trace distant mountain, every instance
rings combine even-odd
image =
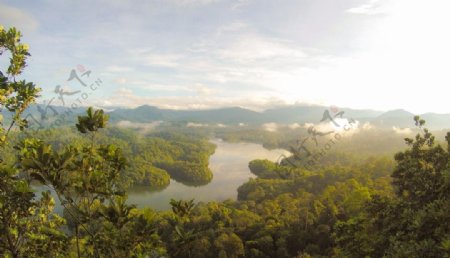
[[[321,106],[290,106],[278,108],[270,109],[263,111],[264,121],[268,122],[281,123],[318,123],[323,117],[324,111],[329,109],[329,107]],[[362,121],[368,121],[373,118],[381,114],[383,112],[371,110],[359,110],[347,108],[343,108],[335,110],[335,113],[344,112],[342,115],[343,118],[351,118]],[[329,114],[333,117],[333,112]]]
[[[255,125],[260,125],[266,123],[273,123],[288,124],[297,123],[301,124],[308,123],[318,123],[323,117],[324,111],[329,110],[332,117],[342,111],[342,118],[352,118],[361,122],[361,123],[368,122],[377,127],[382,128],[390,128],[394,127],[403,128],[414,126],[413,118],[414,114],[401,109],[384,112],[373,110],[364,110],[347,108],[343,108],[332,110],[326,106],[312,105],[304,105],[288,106],[268,109],[262,112],[258,112],[239,107],[234,107],[203,110],[183,110],[161,109],[154,106],[145,105],[134,108],[118,108],[111,111],[104,110],[110,115],[110,120],[113,124],[124,120],[132,122],[147,123],[157,121],[207,123],[210,124],[232,124],[236,125],[240,123]],[[35,119],[41,121],[44,114],[45,116],[45,125],[49,126],[73,124],[76,120],[77,116],[85,111],[86,108],[79,108],[73,109],[69,107],[55,106],[47,106],[39,104],[31,105],[24,115],[30,120]],[[426,120],[426,126],[433,130],[450,128],[450,114],[425,113],[420,117]],[[5,120],[9,120],[11,115],[5,114]]]
[[[324,112],[329,107],[319,106],[291,106],[269,109],[262,112],[258,112],[238,107],[203,110],[180,110],[160,109],[156,107],[144,105],[133,109],[118,109],[110,112],[111,121],[116,122],[123,120],[140,123],[157,121],[186,122],[209,123],[214,123],[235,124],[242,123],[251,124],[274,123],[292,124],[293,123],[318,123],[323,118]],[[382,113],[381,111],[367,110],[360,110],[344,108],[335,111],[335,113],[343,111],[342,117],[356,119],[362,121],[369,121]]]
[[[450,128],[450,114],[442,114],[430,113],[426,113],[422,115],[420,117],[426,121],[426,127],[427,127],[431,129],[446,129]]]
[[[414,124],[413,120],[414,114],[402,109],[398,109],[396,110],[388,111],[384,113],[383,113],[374,119],[370,121],[372,124],[378,127],[382,127],[386,128],[387,127],[391,128],[395,126],[396,127],[404,128],[405,127],[410,127],[414,126]]]
[[[257,112],[237,107],[205,110],[180,110],[160,109],[156,107],[144,105],[146,106],[141,106],[134,109],[120,109],[110,112],[111,121],[127,120],[133,122],[172,121],[170,122],[181,121],[203,123],[238,123],[242,122],[257,123],[262,122],[263,120],[262,114]]]
[[[296,105],[269,109],[262,112],[258,112],[238,107],[203,110],[178,110],[162,109],[152,106],[142,106],[132,109],[118,109],[110,112],[111,121],[116,122],[123,120],[142,123],[156,121],[184,122],[236,124],[241,123],[252,124],[275,123],[287,124],[298,123],[318,123],[324,115],[324,111],[329,110],[329,107],[316,105]],[[361,122],[369,122],[377,127],[384,128],[390,128],[394,127],[403,128],[414,126],[413,118],[414,114],[405,110],[400,109],[385,112],[365,109],[342,108],[329,113],[332,116],[342,111],[342,118],[352,118]],[[425,113],[421,117],[427,121],[427,127],[434,130],[437,129],[450,128],[450,114]]]
[[[324,107],[318,106],[289,106],[285,107],[269,109],[263,112],[264,120],[267,124],[269,122],[278,123],[317,123],[322,119],[324,111]]]
[[[393,110],[385,112],[378,116],[378,118],[382,119],[386,119],[404,117],[413,117],[414,115],[414,114],[403,109],[395,109],[397,110]]]

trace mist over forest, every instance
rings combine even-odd
[[[180,0],[135,2],[117,1],[20,1],[0,0],[0,257],[118,257],[230,258],[337,257],[450,257],[450,107],[445,89],[450,81],[445,69],[450,58],[448,30],[450,5],[445,1],[388,0],[296,1],[291,2],[242,0]]]

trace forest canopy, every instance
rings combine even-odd
[[[156,211],[150,208],[138,208],[127,201],[127,190],[132,185],[144,185],[155,188],[165,188],[172,179],[188,184],[200,185],[208,183],[213,176],[208,166],[209,157],[214,153],[215,146],[209,142],[207,137],[177,132],[156,132],[143,136],[129,130],[110,127],[108,115],[101,109],[88,108],[72,126],[44,130],[29,134],[23,113],[39,96],[40,89],[31,82],[15,80],[24,70],[29,53],[26,45],[21,42],[21,34],[15,28],[5,29],[0,26],[0,54],[7,52],[11,55],[10,64],[5,71],[0,71],[0,149],[0,253],[7,257],[448,257],[450,253],[450,131],[440,144],[419,116],[410,122],[417,125],[417,135],[404,139],[406,148],[393,156],[377,155],[377,146],[371,147],[371,156],[352,153],[330,152],[312,167],[298,166],[293,162],[282,161],[256,160],[250,162],[249,167],[255,177],[238,188],[238,199],[219,202],[197,203],[193,200],[172,200],[170,211]],[[50,190],[36,194],[33,187],[36,181]],[[248,139],[252,135],[224,132],[228,137]],[[55,211],[57,203],[63,207],[62,214]],[[273,146],[282,146],[281,142],[274,142]],[[359,138],[361,146],[365,139]]]

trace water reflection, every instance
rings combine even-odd
[[[161,191],[148,191],[141,187],[133,188],[129,193],[129,197],[128,202],[135,204],[139,207],[151,207],[158,210],[170,209],[169,203],[171,198],[176,199],[195,199],[195,201],[210,201],[214,200],[219,201],[237,198],[237,188],[249,179],[255,176],[248,170],[248,163],[254,159],[268,159],[274,161],[282,154],[287,154],[286,151],[277,149],[269,151],[258,144],[248,143],[229,143],[218,140],[211,141],[218,146],[215,153],[210,157],[210,168],[214,175],[211,183],[203,186],[187,186],[172,179],[170,185],[165,189]]]
[[[205,202],[214,200],[220,201],[237,198],[237,188],[244,183],[250,178],[255,177],[248,168],[248,164],[251,160],[258,159],[268,159],[274,161],[278,159],[281,154],[289,155],[287,151],[279,149],[271,150],[264,149],[261,144],[245,143],[229,143],[218,140],[211,141],[218,146],[215,152],[210,158],[209,166],[213,173],[213,179],[209,184],[201,186],[191,186],[185,185],[174,180],[170,180],[170,185],[164,189],[151,189],[150,187],[140,186],[133,187],[128,194],[128,203],[135,204],[139,207],[150,207],[157,210],[165,210],[170,208],[170,199],[193,199],[197,202],[201,201]],[[37,195],[40,196],[40,192],[50,190],[57,203],[55,210],[57,213],[62,214],[63,209],[58,203],[55,192],[46,186],[38,185],[34,185],[33,187]]]

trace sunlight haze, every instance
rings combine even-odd
[[[124,1],[31,1],[2,1],[0,3],[0,23],[6,26],[15,26],[24,32],[24,41],[30,44],[32,54],[25,75],[44,89],[43,97],[52,98],[56,85],[61,85],[67,90],[77,90],[80,86],[67,81],[70,70],[80,65],[92,71],[92,75],[101,79],[105,84],[85,103],[103,107],[134,107],[145,104],[164,108],[183,109],[198,109],[239,106],[257,110],[289,104],[316,104],[381,110],[404,109],[416,113],[434,112],[441,113],[450,112],[445,93],[450,81],[447,70],[450,57],[450,36],[448,32],[450,2],[443,0],[420,1],[400,0],[283,1],[255,0],[182,0],[134,2]]]

